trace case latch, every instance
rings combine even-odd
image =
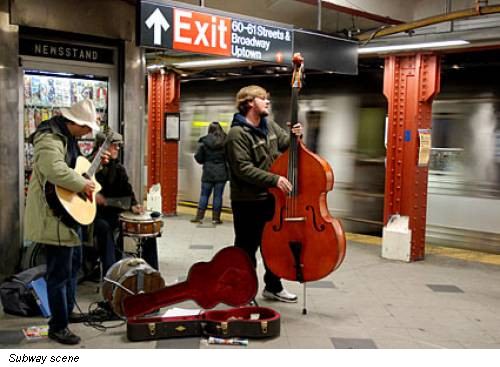
[[[266,321],[261,321],[260,326],[261,324],[261,330],[263,334],[267,334],[268,330],[268,322]]]
[[[153,336],[156,334],[156,324],[154,323],[148,323],[148,327],[149,333],[152,337]]]
[[[221,329],[223,334],[225,335],[228,334],[228,322],[221,322],[220,325],[217,326],[217,328]]]
[[[178,326],[174,329],[178,332],[182,333],[188,329],[185,326],[181,325]]]

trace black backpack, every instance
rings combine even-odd
[[[26,270],[7,278],[0,286],[0,297],[3,307],[4,312],[10,314],[22,316],[36,316],[41,315],[40,307],[38,305],[31,284],[32,281],[44,276],[46,272],[46,265],[44,264]]]

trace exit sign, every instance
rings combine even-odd
[[[215,55],[278,63],[290,63],[292,58],[293,40],[293,28],[276,27],[263,22],[236,18],[232,14],[213,12],[201,7],[183,8],[171,6],[151,1],[141,1],[138,12],[139,34],[139,45],[143,47],[178,50],[194,53]]]

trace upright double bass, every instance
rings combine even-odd
[[[307,149],[301,139],[290,131],[290,144],[288,150],[278,157],[271,167],[270,172],[286,177],[293,185],[292,191],[287,195],[277,188],[271,188],[270,193],[275,197],[275,209],[273,218],[265,226],[262,243],[262,252],[267,267],[280,278],[302,282],[314,281],[323,278],[339,267],[345,257],[346,245],[345,234],[340,221],[330,215],[327,205],[327,192],[333,189],[334,179],[333,171],[328,162]],[[298,122],[298,97],[303,81],[304,72],[303,59],[299,53],[293,56],[294,70],[292,80],[291,113],[291,127]]]

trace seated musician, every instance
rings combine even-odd
[[[123,251],[123,246],[121,235],[115,244],[116,234],[120,227],[119,217],[120,213],[129,210],[136,214],[144,214],[144,208],[137,202],[125,168],[119,161],[119,152],[123,142],[122,135],[112,131],[110,138],[111,144],[108,149],[110,156],[109,163],[103,165],[101,170],[96,173],[96,179],[102,186],[102,190],[96,195],[97,209],[97,214],[94,223],[94,236],[97,242],[97,246],[102,265],[103,275],[105,275],[110,267],[117,261],[121,259]],[[156,238],[147,238],[142,245],[142,256],[147,263],[157,270],[159,269]],[[100,133],[96,137],[95,152],[104,142],[105,138],[104,134]]]

